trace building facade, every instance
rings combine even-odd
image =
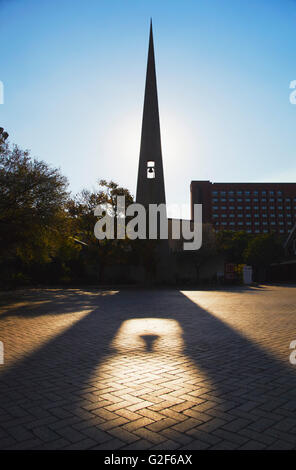
[[[290,232],[296,221],[296,183],[213,183],[209,181],[192,181],[190,186],[191,198],[191,216],[193,219],[193,205],[199,203],[203,205],[203,223],[211,223],[216,231],[224,230],[243,231],[256,234],[263,233],[275,232],[281,235],[286,235]]]

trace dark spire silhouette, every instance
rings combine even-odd
[[[160,128],[158,102],[154,50],[152,23],[152,18],[150,24],[150,32],[146,79],[142,126],[140,151],[137,186],[136,201],[146,206],[153,204],[165,203],[165,191],[163,169],[161,145]]]

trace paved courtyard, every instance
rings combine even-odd
[[[296,287],[263,286],[259,288],[241,288],[207,291],[152,290],[34,289],[0,294],[0,339],[4,345],[5,361],[0,367],[0,449],[223,449],[296,449],[296,366],[289,363],[291,341],[296,339]]]

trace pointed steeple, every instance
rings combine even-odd
[[[140,151],[137,186],[136,201],[144,205],[165,203],[165,191],[163,169],[161,145],[160,128],[157,90],[154,50],[152,20],[150,21],[150,32],[146,79],[142,126]]]

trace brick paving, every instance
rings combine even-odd
[[[296,449],[296,365],[289,364],[290,344],[296,337],[296,286],[263,286],[259,288],[240,288],[206,291],[153,290],[33,289],[0,294],[0,340],[4,343],[5,363],[0,366],[0,449],[165,449]]]

